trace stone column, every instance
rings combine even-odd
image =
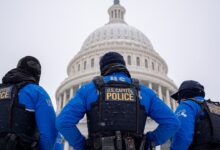
[[[175,100],[171,99],[171,100],[173,104],[173,109],[175,112],[176,104]]]
[[[170,101],[172,108],[171,106],[172,110],[175,110],[175,103],[173,99],[170,99]]]
[[[158,94],[160,99],[164,98],[162,96],[162,88],[159,84],[158,86]]]
[[[178,106],[178,104],[176,100],[175,103],[175,110]]]
[[[152,88],[152,83],[150,81],[148,86],[151,90]]]
[[[170,103],[171,101],[169,91],[170,90],[166,89],[166,96],[165,101],[167,105],[171,108],[171,104]]]
[[[74,88],[72,86],[70,89],[70,100],[73,96]]]
[[[64,143],[64,150],[69,150],[69,144],[66,140]]]
[[[136,61],[136,57],[138,56],[134,55],[131,55],[131,64],[132,66],[137,66]],[[134,68],[136,69],[137,67]]]
[[[67,99],[67,95],[66,91],[64,91],[63,96],[63,108],[65,106]]]
[[[58,100],[57,101],[57,110],[59,113],[62,108],[61,107],[62,100],[62,96],[59,96]]]
[[[58,97],[58,99],[56,101],[56,107],[58,112],[60,108],[59,104],[60,106],[59,102],[60,104],[60,97]]]

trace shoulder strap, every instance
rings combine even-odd
[[[93,78],[93,81],[95,85],[98,90],[102,90],[101,89],[105,83],[103,77],[101,76],[97,76]]]
[[[140,84],[138,79],[132,78],[131,79],[131,85],[133,85],[135,87],[136,91],[136,130],[137,134],[139,130],[139,125],[140,121],[138,116],[140,109],[140,100],[139,102],[140,98],[139,100],[140,88]]]
[[[207,111],[206,103],[205,99],[204,101],[201,101],[195,98],[192,98],[188,99],[200,105],[201,107],[201,111],[204,111],[202,110]]]
[[[201,101],[195,98],[190,98],[189,100],[193,101],[199,104],[205,103],[203,102],[205,101]]]
[[[26,81],[22,81],[24,82],[21,82],[17,84],[16,85],[17,89],[18,87],[18,91],[22,88],[28,84],[32,83],[35,84],[32,82]]]
[[[220,102],[214,101],[213,101],[210,99],[206,100],[207,103],[211,103],[215,105],[220,106]]]
[[[210,120],[208,106],[207,108],[206,100],[202,101],[199,100],[195,98],[192,98],[189,100],[193,101],[199,105],[200,105],[201,108],[198,113],[196,118],[196,122],[197,122],[197,121],[201,116],[203,113],[204,112],[208,114],[206,114],[210,123],[211,121]],[[195,127],[196,131],[197,129],[197,125],[196,123]]]
[[[14,104],[16,104],[17,106],[18,102],[18,94],[20,90],[21,89],[28,84],[32,83],[34,82],[24,81],[22,82],[21,82],[17,84],[14,85],[16,89],[15,89],[14,93],[15,91],[14,95],[15,93],[14,98]]]
[[[100,123],[102,120],[102,98],[101,94],[102,90],[101,92],[103,86],[104,86],[105,83],[103,77],[101,76],[97,76],[93,78],[93,81],[98,91],[98,106],[99,116],[98,114],[99,119],[98,119]],[[102,128],[101,129],[102,131]]]

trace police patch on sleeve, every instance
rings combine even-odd
[[[0,88],[0,100],[8,99],[12,98],[11,97],[12,88],[10,87],[6,87],[4,88]]]
[[[181,110],[177,112],[176,113],[177,116],[179,117],[183,116],[181,117],[187,117],[186,110],[184,109],[182,110]]]
[[[105,90],[105,101],[132,101],[130,102],[135,101],[134,89],[132,88],[120,88],[106,87]]]

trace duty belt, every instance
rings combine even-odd
[[[115,136],[107,136],[103,137],[91,138],[86,141],[86,150],[142,150],[146,150],[146,136],[143,137],[140,142],[135,141],[135,138],[131,136],[127,135],[122,137],[121,133],[120,131],[116,131],[115,134]],[[135,144],[138,144],[138,149],[137,149],[137,145]],[[152,150],[152,146],[150,149]],[[135,143],[136,142],[138,143]]]

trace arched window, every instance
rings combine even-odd
[[[155,68],[154,62],[152,62],[152,70],[156,69]]]
[[[149,60],[145,59],[145,68],[148,68],[148,61]]]
[[[138,57],[137,56],[136,61],[137,66],[140,66],[140,58]]]
[[[113,13],[115,12],[111,11],[111,16],[113,19]]]
[[[117,18],[117,10],[115,10],[115,18]]]
[[[131,56],[129,56],[131,55],[127,56],[127,59],[128,65],[131,65]]]
[[[92,58],[91,61],[91,68],[95,67],[94,66],[94,58]]]
[[[60,99],[60,108],[64,108],[63,107],[64,96],[63,95],[65,94],[61,94]]]
[[[87,64],[85,60],[84,62],[84,71],[86,68],[86,64]]]
[[[160,63],[158,66],[158,72],[160,72]]]
[[[68,90],[70,89],[66,90],[66,99],[69,100],[70,98],[70,90]]]
[[[80,64],[78,64],[78,71],[80,71]]]
[[[120,14],[121,14],[119,9],[118,12],[118,16],[120,19]]]

